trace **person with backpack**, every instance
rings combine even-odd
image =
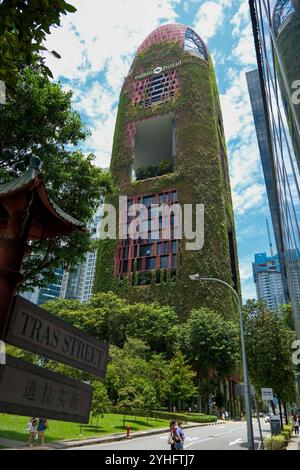
[[[28,424],[29,438],[28,445],[31,447],[33,447],[33,441],[37,432],[38,420],[38,418],[34,417],[33,417],[29,420]]]
[[[176,449],[176,444],[180,442],[180,440],[177,434],[177,430],[176,421],[172,421],[170,424],[170,432],[168,440],[168,444],[170,445],[171,451],[175,451]]]

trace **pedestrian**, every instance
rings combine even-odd
[[[177,431],[176,421],[172,421],[170,424],[170,432],[168,440],[168,444],[170,445],[170,449],[171,451],[175,451],[175,444],[177,443],[178,439],[176,431]]]
[[[294,423],[294,429],[295,435],[299,435],[299,415],[298,417],[295,413],[293,417]]]
[[[45,442],[45,432],[48,428],[48,423],[47,419],[41,418],[40,418],[38,422],[37,428],[39,443],[40,446],[44,446]]]
[[[179,441],[175,443],[175,450],[183,450],[184,441],[185,439],[185,435],[183,430],[183,426],[181,420],[180,422],[179,420],[178,425],[176,432],[177,437],[178,435]]]
[[[33,447],[33,441],[36,435],[37,431],[38,422],[38,418],[34,417],[33,417],[29,420],[27,429],[29,432],[29,438],[28,445],[31,447]]]

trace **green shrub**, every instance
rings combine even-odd
[[[289,439],[292,435],[294,427],[293,424],[288,424],[290,425],[284,425],[283,428],[283,432],[288,432],[289,434]]]
[[[285,450],[287,445],[287,441],[285,439],[284,435],[280,434],[281,435],[277,435],[270,437],[264,439],[264,444],[265,450]]]
[[[172,172],[172,164],[170,161],[164,160],[160,162],[158,167],[157,168],[157,175],[160,176],[164,175],[168,173]]]
[[[200,423],[212,423],[217,421],[217,417],[215,416],[198,413],[178,413],[159,411],[150,411],[148,414],[140,410],[135,410],[117,409],[113,407],[110,409],[110,413],[122,414],[126,415],[127,414],[143,417],[150,417],[158,419],[168,420],[170,421],[174,420],[178,421]]]
[[[267,450],[282,450],[286,449],[288,443],[291,437],[293,430],[293,425],[284,425],[281,434],[267,438],[264,439],[264,443],[266,451]]]

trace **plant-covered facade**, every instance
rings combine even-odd
[[[130,239],[102,240],[99,250],[94,292],[112,290],[132,301],[161,303],[173,305],[182,318],[186,317],[192,308],[204,306],[218,310],[227,318],[232,317],[237,310],[229,290],[215,283],[191,281],[189,274],[198,273],[202,276],[219,278],[228,282],[239,291],[239,277],[234,223],[226,148],[219,97],[212,61],[206,46],[200,37],[189,27],[179,24],[167,24],[159,27],[147,37],[138,50],[121,92],[115,131],[111,163],[111,170],[118,192],[109,202],[118,208],[118,195],[127,196],[129,209],[133,203],[141,203],[147,207],[150,221],[152,204],[193,205],[193,222],[195,222],[195,204],[204,204],[204,245],[200,250],[186,250],[186,239],[178,236],[173,216],[170,221],[171,228],[168,240],[162,239],[162,222],[160,218],[157,234],[148,234],[142,239],[134,240]]]

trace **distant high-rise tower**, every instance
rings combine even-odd
[[[278,256],[273,256],[269,257],[264,253],[255,254],[255,262],[252,264],[254,281],[256,286],[257,296],[258,300],[264,301],[267,307],[271,310],[279,313],[281,305],[285,303],[284,289],[283,286]]]
[[[94,280],[97,255],[97,251],[93,251],[86,254],[84,260],[79,264],[74,272],[64,271],[60,292],[60,297],[67,299],[76,299],[85,303],[89,301],[93,291]],[[103,215],[103,201],[101,198],[100,204],[92,221],[89,227],[92,239],[97,239],[97,234]]]
[[[296,91],[294,83],[299,87],[300,73],[300,0],[278,0],[274,8],[273,15],[273,29],[276,37],[276,41],[285,72],[288,87],[291,94]],[[297,160],[299,169],[300,169],[300,104],[294,104],[294,108],[298,122],[298,131],[292,111],[283,77],[279,65],[277,69],[283,102],[284,104],[293,145]]]
[[[178,238],[171,216],[171,237],[167,240],[163,240],[161,227],[165,221],[160,218],[160,228],[152,238],[148,235],[137,240],[130,239],[110,240],[103,241],[99,253],[95,286],[95,290],[112,290],[132,301],[156,301],[173,305],[180,314],[187,315],[191,308],[203,305],[214,308],[229,318],[236,309],[230,291],[216,283],[196,283],[190,280],[189,275],[195,273],[205,276],[216,277],[228,282],[239,291],[239,280],[234,223],[226,148],[219,97],[212,61],[205,43],[194,30],[181,24],[168,24],[159,27],[146,38],[138,50],[121,92],[110,168],[120,195],[128,196],[128,207],[138,202],[148,207],[147,222],[151,217],[151,206],[163,203],[167,204],[192,205],[203,204],[205,208],[204,235],[204,247],[193,252],[186,249],[186,240]],[[118,207],[118,197],[109,201]]]

